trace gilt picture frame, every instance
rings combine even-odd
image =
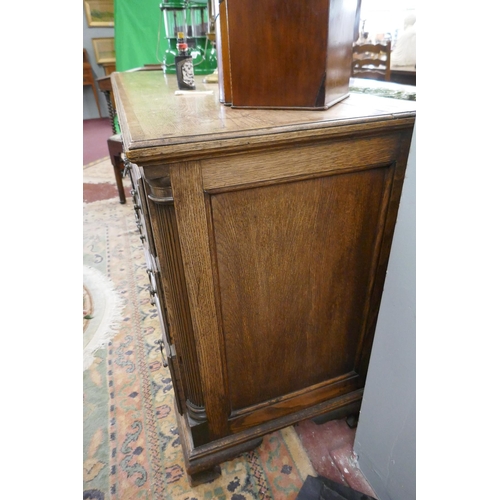
[[[87,22],[89,27],[114,27],[114,0],[84,0],[84,5]]]
[[[93,38],[92,41],[96,62],[99,64],[111,63],[116,61],[116,57],[113,37],[105,37],[103,38]]]

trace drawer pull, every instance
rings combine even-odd
[[[168,366],[168,362],[166,358],[165,357],[164,349],[165,345],[163,341],[164,340],[156,340],[154,343],[159,345],[160,352],[161,354],[163,367],[167,367]]]
[[[130,162],[129,161],[125,161],[127,162],[124,162],[124,167],[122,175],[123,178],[126,178],[127,174],[130,172],[131,168]]]
[[[156,303],[155,298],[156,292],[155,288],[151,285],[148,285],[147,287],[149,291],[150,295],[150,303],[152,306],[156,306]]]

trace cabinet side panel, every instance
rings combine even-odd
[[[356,370],[357,352],[363,335],[377,246],[383,202],[390,166],[361,171],[219,194],[211,196],[214,236],[219,276],[222,318],[231,406],[233,411],[280,397],[295,391],[348,374]]]

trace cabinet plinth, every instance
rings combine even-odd
[[[415,103],[365,95],[352,95],[326,111],[245,110],[222,106],[217,86],[197,81],[197,90],[213,90],[213,94],[175,96],[176,81],[159,71],[114,73],[112,79],[126,155],[132,164],[134,207],[146,256],[152,301],[158,308],[162,331],[157,343],[171,372],[176,396],[178,424],[188,471],[194,482],[209,480],[220,463],[256,446],[263,435],[302,420],[359,409],[365,381],[415,118]]]

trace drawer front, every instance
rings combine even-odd
[[[132,183],[132,195],[135,220],[139,233],[139,237],[143,245],[146,264],[146,270],[149,281],[148,287],[151,305],[156,307],[161,331],[160,338],[155,341],[160,352],[163,366],[169,368],[175,395],[178,410],[182,415],[185,410],[184,393],[176,350],[170,332],[161,276],[156,254],[154,239],[149,216],[147,196],[141,170],[136,164],[131,164],[130,174]]]
[[[170,339],[175,346],[176,355],[173,359],[173,368],[179,376],[183,392],[183,404],[190,418],[199,422],[207,421],[204,409],[204,399],[198,367],[196,345],[194,340],[189,301],[187,296],[183,262],[176,217],[171,191],[168,184],[168,167],[163,178],[147,178],[148,171],[143,171],[143,184],[144,192],[147,197],[147,206],[152,233],[155,246],[157,267],[158,273],[156,277],[159,291],[158,298],[159,303],[163,305],[163,312],[168,319]]]
[[[140,235],[140,239],[144,246],[146,251],[154,257],[156,254],[152,232],[149,217],[146,195],[144,189],[143,181],[140,170],[136,165],[132,164],[131,169],[132,191],[131,191],[136,222]]]
[[[171,376],[177,407],[180,414],[184,413],[185,409],[183,396],[184,392],[179,372],[177,355],[175,346],[172,342],[166,312],[164,308],[165,301],[162,293],[159,274],[153,265],[151,271],[148,267],[150,301],[152,305],[156,307],[158,315],[161,332],[161,338],[154,341],[158,346],[161,356],[163,366],[169,368]],[[154,263],[154,258],[150,261]]]

